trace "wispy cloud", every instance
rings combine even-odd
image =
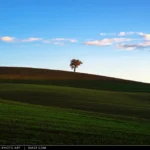
[[[128,32],[122,31],[118,33],[100,33],[101,36],[108,36],[112,35],[116,36],[114,35],[118,36],[122,36],[135,35],[141,35],[141,36],[145,34],[142,32],[136,32],[130,31]]]
[[[3,36],[5,37],[0,37],[0,41],[7,42],[15,42],[15,38],[13,37],[7,36]]]
[[[107,35],[107,33],[100,33],[101,36]]]
[[[150,34],[144,34],[142,35],[144,39],[150,41]]]
[[[45,43],[46,43],[58,45],[65,45],[66,42],[72,43],[76,43],[78,41],[76,39],[72,39],[62,38],[52,38],[54,39],[44,40],[42,41]]]
[[[125,33],[126,32],[120,32],[120,35],[123,35],[121,36],[125,35],[134,34],[138,35],[142,37],[141,42],[134,44],[123,44],[125,43],[121,44],[117,44],[116,47],[116,48],[120,49],[129,50],[142,49],[146,48],[150,48],[150,34],[146,34],[142,32],[131,32],[133,33],[129,32]]]
[[[134,35],[138,35],[143,36],[145,34],[142,32],[136,32],[130,31],[128,32],[122,31],[118,33],[100,33],[101,36],[107,36],[112,35],[116,36],[114,35],[119,36],[123,36]]]
[[[43,39],[41,38],[29,37],[31,38],[28,38],[20,41],[23,42],[28,42],[41,41]]]
[[[131,41],[134,39],[126,38],[104,38],[106,39],[92,41],[88,41],[84,42],[84,44],[89,45],[102,46],[113,45],[111,44],[123,42]]]
[[[101,40],[89,41],[85,42],[85,44],[90,45],[105,46],[113,44],[115,44],[116,48],[120,49],[129,50],[142,49],[146,48],[150,48],[150,34],[145,33],[141,32],[132,32],[134,31],[127,32],[121,31],[123,32],[116,33],[116,36],[118,36],[121,38],[109,38]],[[136,35],[142,37],[139,39],[140,38],[135,39],[127,38],[122,38],[120,37],[128,36],[130,35]],[[139,42],[135,44],[131,43],[129,44],[125,42],[132,41],[134,40],[136,41],[140,41]],[[113,33],[100,33],[100,35],[110,35]]]
[[[100,35],[115,35],[114,38],[105,38],[98,40],[89,39],[85,40],[84,44],[86,45],[95,46],[107,46],[115,44],[116,48],[120,49],[131,50],[145,48],[150,48],[150,34],[141,32],[131,32],[133,31],[127,32],[122,32],[124,31],[117,33],[100,33]],[[37,42],[34,44],[44,43],[63,46],[69,43],[74,43],[79,42],[75,39],[71,38],[62,38],[64,37],[52,38],[48,39],[36,37],[22,38],[18,38],[10,36],[2,36],[4,37],[0,37],[0,41],[4,42],[17,43],[26,43]],[[130,35],[137,35],[142,38],[140,38],[134,39],[136,38],[123,37]],[[137,43],[135,44],[127,43],[131,41],[136,41]],[[137,42],[138,40],[139,42],[139,43]]]
[[[146,48],[150,48],[150,41],[145,42],[136,44],[118,44],[117,43],[116,48],[120,49],[129,50],[142,49]]]
[[[135,32],[129,31],[131,32],[121,32],[117,35],[119,36],[123,36],[132,35],[141,35],[141,36],[145,33],[141,32]]]
[[[77,41],[76,39],[66,38],[57,38],[47,39],[35,37],[32,37],[21,39],[8,36],[3,36],[5,37],[0,37],[0,41],[7,42],[11,42],[16,43],[14,42],[21,43],[25,43],[38,42],[47,43],[57,45],[64,45],[66,43],[76,43]]]
[[[125,36],[126,33],[125,32],[121,32],[117,35],[120,36]]]
[[[120,36],[132,35],[136,33],[135,32],[131,32],[133,31],[129,32],[121,32],[117,35]]]
[[[100,33],[101,36],[110,35],[116,35],[116,33]]]
[[[145,34],[142,32],[136,32],[137,35],[143,36]]]
[[[75,39],[62,38],[56,38],[51,40],[56,41],[66,41],[72,43],[74,43],[78,41]]]

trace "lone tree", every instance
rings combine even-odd
[[[80,60],[72,59],[70,63],[71,68],[74,69],[74,73],[75,72],[77,67],[82,64],[83,64]]]

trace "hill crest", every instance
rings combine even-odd
[[[112,77],[105,76],[92,74],[76,72],[72,72],[60,70],[45,69],[41,68],[22,67],[0,67],[0,78],[3,79],[36,79],[53,80],[111,80],[124,81],[133,82],[137,82],[139,81],[135,81],[124,79],[123,79]]]

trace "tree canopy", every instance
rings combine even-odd
[[[79,65],[83,64],[80,60],[76,59],[72,59],[70,63],[70,67],[75,70],[74,71],[75,73],[76,69]]]

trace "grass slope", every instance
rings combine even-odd
[[[117,145],[134,144],[150,144],[150,93],[132,93],[114,92],[94,90],[75,88],[64,87],[44,85],[12,84],[4,83],[0,85],[0,116],[1,120],[0,125],[0,132],[1,136],[0,141],[1,144],[61,144],[79,144],[96,145],[94,144],[103,145],[112,144]]]
[[[150,118],[149,114],[150,108],[150,93],[124,93],[94,90],[75,88],[43,85],[13,84],[9,84],[1,83],[0,86],[0,98],[23,102],[28,103],[43,105],[46,105],[62,107],[66,108],[79,109],[91,111],[108,113],[113,114],[131,115],[146,118]]]
[[[150,84],[130,81],[107,77],[86,74],[40,69],[26,68],[4,67],[0,67],[0,136],[0,144],[24,144],[59,145],[68,144],[101,145],[150,145]]]
[[[137,144],[141,145],[150,143],[150,122],[141,120],[137,121],[131,119],[131,118],[126,117],[123,119],[119,119],[116,115],[112,120],[112,116],[108,116],[100,113],[93,113],[84,111],[52,107],[44,106],[40,106],[15,102],[4,100],[0,100],[0,119],[1,117],[0,126],[0,134],[1,132],[0,141],[1,144],[22,144],[35,145],[40,144],[57,145],[70,144],[74,145],[78,144],[94,145],[106,145],[110,144],[114,145]]]

